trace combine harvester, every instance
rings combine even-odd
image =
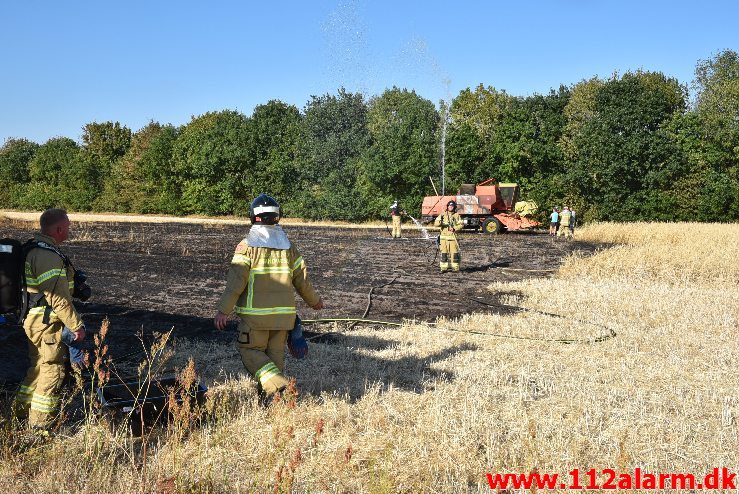
[[[494,179],[490,179],[478,184],[462,184],[457,195],[427,196],[423,200],[421,213],[423,222],[427,223],[431,222],[440,214],[446,210],[447,203],[451,200],[457,201],[457,211],[463,219],[465,228],[476,230],[480,227],[483,232],[493,234],[509,231],[533,228],[542,224],[530,218],[537,212],[537,204],[531,201],[519,201],[520,189],[518,184],[512,183],[493,184]]]

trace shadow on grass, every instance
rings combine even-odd
[[[396,341],[380,337],[346,333],[318,333],[307,330],[306,337],[319,336],[311,342],[311,352],[306,364],[289,359],[287,374],[297,377],[301,392],[317,396],[323,393],[347,394],[352,401],[359,399],[371,388],[378,385],[384,390],[395,388],[417,393],[431,389],[436,381],[451,381],[457,378],[451,366],[442,363],[460,353],[476,350],[476,346],[469,344],[451,346],[423,356],[406,354],[412,351],[400,349],[398,353],[407,353],[397,359],[391,350],[400,344]],[[110,356],[116,364],[127,363],[135,366],[145,358],[144,348],[148,348],[158,334],[173,329],[172,337],[234,345],[237,335],[235,323],[230,324],[225,331],[216,331],[210,318],[122,307],[111,304],[86,304],[79,308],[90,332],[84,346],[92,353],[94,332],[106,316],[110,319],[110,328],[106,340]],[[0,354],[0,404],[8,404],[28,368],[27,341],[22,329],[18,327],[5,327]],[[233,348],[233,358],[238,361],[238,352]],[[391,352],[386,357],[375,354]],[[193,355],[198,362],[203,356]],[[190,356],[179,354],[180,359]]]
[[[370,389],[379,386],[381,391],[386,391],[392,388],[418,393],[431,390],[437,381],[454,381],[457,377],[450,365],[444,365],[445,361],[465,352],[477,350],[478,346],[467,343],[447,347],[424,356],[414,355],[404,355],[397,358],[372,355],[368,352],[387,352],[397,348],[399,353],[407,353],[412,350],[404,350],[398,342],[379,337],[346,333],[331,335],[331,340],[324,340],[324,344],[313,345],[312,356],[314,362],[303,362],[290,363],[291,370],[295,373],[301,393],[318,396],[324,393],[346,395],[353,402],[363,397]]]

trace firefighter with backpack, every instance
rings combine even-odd
[[[30,366],[16,396],[14,404],[14,415],[20,419],[27,419],[29,426],[42,429],[49,427],[59,411],[60,392],[66,372],[66,365],[69,359],[69,350],[63,338],[79,342],[85,338],[85,326],[72,301],[75,290],[75,269],[58,247],[69,236],[70,220],[63,209],[49,209],[42,214],[40,220],[41,231],[34,236],[34,240],[24,245],[25,261],[24,275],[27,294],[27,308],[23,327],[28,339]]]

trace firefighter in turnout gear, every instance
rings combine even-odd
[[[35,245],[27,252],[25,264],[25,277],[29,300],[29,311],[23,325],[28,341],[30,366],[15,398],[14,411],[17,418],[27,419],[30,426],[40,428],[48,427],[58,412],[60,392],[66,371],[66,365],[69,358],[69,350],[62,340],[63,329],[67,328],[78,342],[85,338],[85,327],[72,302],[74,287],[74,269],[65,255],[58,250],[58,245],[68,239],[70,222],[65,211],[60,209],[49,209],[42,214],[40,219],[41,233],[34,235]]]
[[[569,207],[565,206],[564,209],[560,215],[560,226],[557,232],[557,236],[563,236],[567,239],[573,236],[572,232],[570,228],[570,223],[572,219],[572,214]]]
[[[461,216],[456,211],[457,204],[454,200],[450,200],[447,205],[447,210],[435,219],[434,225],[440,228],[440,250],[441,254],[440,261],[440,269],[442,273],[450,270],[455,271],[459,271],[460,267],[460,256],[459,245],[456,237],[455,232],[463,228],[463,222]]]
[[[392,228],[392,232],[391,234],[392,238],[401,238],[401,217],[403,213],[398,204],[397,200],[391,205]]]
[[[288,382],[283,373],[285,365],[285,347],[289,331],[294,327],[296,320],[295,290],[315,311],[323,308],[323,303],[309,280],[304,260],[278,223],[280,216],[280,207],[276,200],[263,193],[252,202],[250,215],[252,224],[247,236],[237,246],[229,268],[226,288],[218,304],[214,324],[219,331],[225,327],[232,312],[240,318],[237,346],[245,367],[254,377],[263,393],[269,397],[285,388]]]

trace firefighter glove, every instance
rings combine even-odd
[[[296,316],[296,320],[293,329],[289,332],[288,339],[288,348],[291,356],[297,359],[302,359],[308,354],[308,345],[303,335],[302,326],[300,318]]]

